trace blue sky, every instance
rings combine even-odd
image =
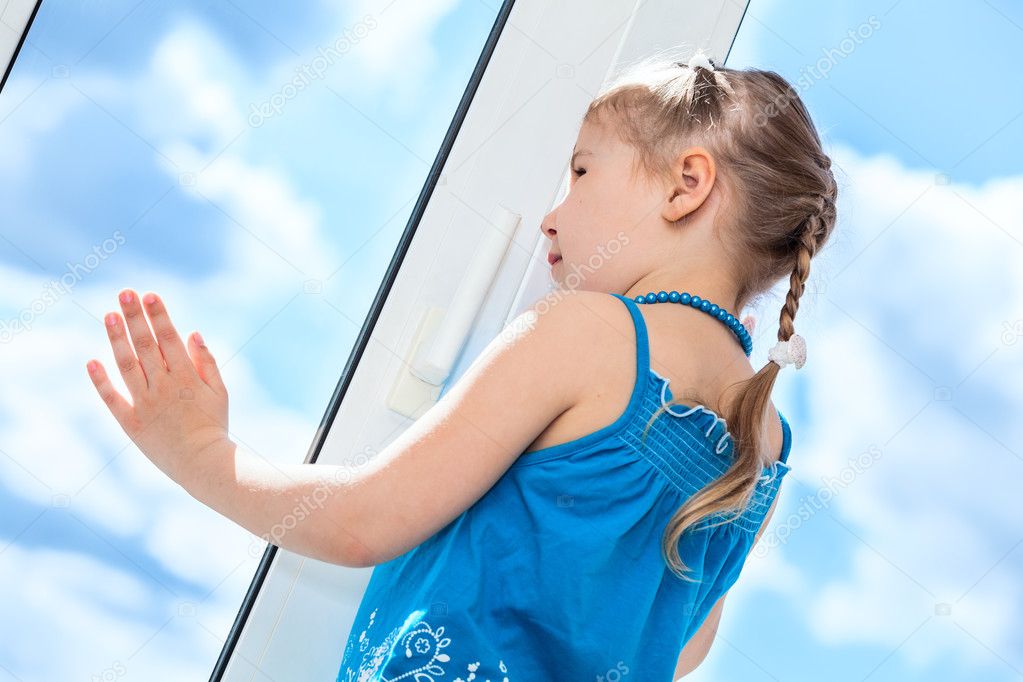
[[[97,398],[83,368],[92,356],[114,368],[100,321],[122,286],[161,292],[183,331],[200,329],[220,360],[232,395],[232,429],[272,460],[302,460],[496,13],[496,4],[448,1],[421,3],[306,3],[283,11],[274,3],[91,3],[45,3],[0,102],[0,200],[5,207],[0,252],[4,390],[0,394],[0,592],[7,618],[0,626],[0,681],[117,677],[205,679],[227,634],[263,545],[171,484],[127,440]],[[841,217],[833,240],[816,260],[795,324],[810,346],[807,366],[781,373],[774,398],[794,427],[792,463],[771,528],[727,600],[718,641],[693,680],[1013,680],[1023,675],[1021,523],[1016,485],[1023,472],[1018,421],[1023,301],[1020,161],[1023,99],[1018,87],[1023,11],[1007,2],[952,3],[752,1],[727,65],[767,67],[796,82],[835,163]],[[317,50],[352,35],[350,52],[258,126],[251,123],[252,106],[271,100]],[[781,297],[761,305],[756,336],[774,336]],[[57,295],[46,284],[73,268],[81,275]],[[828,77],[806,77],[830,53]],[[180,605],[194,605],[196,617],[182,617]]]

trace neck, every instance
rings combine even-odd
[[[734,286],[720,278],[711,276],[681,276],[671,273],[652,272],[641,278],[628,288],[623,295],[632,298],[652,292],[657,293],[663,290],[669,293],[673,290],[690,293],[726,309],[730,313],[739,318],[742,311],[737,309],[737,291]]]

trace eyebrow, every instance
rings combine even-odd
[[[575,150],[571,158],[570,165],[574,166],[577,156],[590,155],[593,153],[588,150],[584,149],[578,149],[580,150]]]

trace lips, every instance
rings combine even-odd
[[[549,252],[547,258],[549,265],[553,266],[554,264],[562,259],[561,255],[551,252]]]

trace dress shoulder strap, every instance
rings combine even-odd
[[[648,330],[643,316],[639,309],[639,305],[631,298],[612,292],[611,295],[619,299],[625,304],[631,315],[635,331],[636,353],[636,384],[640,386],[649,374],[650,366]]]

